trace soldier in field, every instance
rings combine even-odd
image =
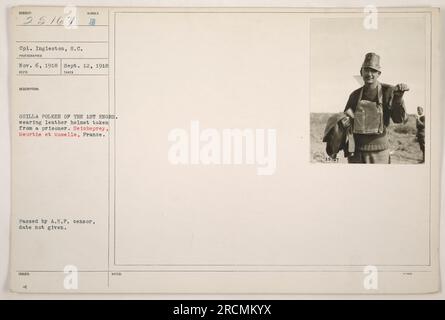
[[[417,132],[416,135],[419,145],[422,152],[422,163],[424,162],[425,158],[425,116],[423,112],[423,108],[419,106],[418,108],[417,106],[416,125]]]
[[[408,85],[401,83],[394,86],[378,82],[381,73],[380,58],[376,53],[367,53],[361,68],[360,73],[364,81],[364,85],[351,93],[348,100],[344,111],[348,116],[349,123],[351,124],[355,147],[355,151],[348,156],[348,163],[375,163],[384,164],[390,163],[390,156],[387,129],[391,120],[395,123],[403,123],[407,117],[403,97],[405,92],[409,90]]]

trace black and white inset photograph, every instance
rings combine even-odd
[[[311,163],[390,164],[421,164],[425,162],[425,133],[428,128],[428,117],[429,103],[430,51],[426,25],[428,21],[423,17],[387,17],[377,13],[375,17],[376,22],[369,24],[362,18],[353,17],[317,18],[311,20],[310,109]]]

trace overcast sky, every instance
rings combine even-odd
[[[426,36],[426,21],[424,17],[397,18],[386,18],[379,16],[377,30],[366,30],[363,26],[363,18],[336,18],[312,19],[311,24],[311,112],[334,112],[343,111],[349,95],[353,90],[362,86],[356,79],[366,52],[374,52],[380,55],[381,61],[382,73],[379,80],[387,84],[407,83],[411,90],[404,95],[408,113],[416,113],[416,106],[426,106],[426,77],[430,75],[426,71],[429,40]]]

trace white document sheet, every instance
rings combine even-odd
[[[19,7],[10,9],[10,53],[12,162],[11,289],[16,292],[270,293],[435,293],[439,287],[439,166],[441,158],[442,107],[439,100],[439,10],[430,8],[358,9],[189,8]],[[363,135],[349,131],[361,163],[352,164],[342,148],[331,158],[323,140],[329,118],[336,114],[353,123],[349,128],[358,128],[358,113],[344,117],[348,99],[355,110],[364,99],[383,110],[379,122],[385,132]],[[362,98],[357,100],[351,93],[364,87]],[[367,125],[373,126],[370,114],[365,114]],[[396,123],[401,111],[404,121]]]

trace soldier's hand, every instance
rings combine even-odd
[[[342,121],[343,128],[347,128],[351,126],[352,124],[350,118],[351,117],[345,117]]]
[[[401,84],[397,84],[394,89],[394,95],[398,96],[402,96],[403,95],[405,91],[409,91],[409,87],[405,84],[403,83],[399,83]]]
[[[352,110],[349,108],[343,113],[348,116],[342,121],[343,127],[346,128],[350,127],[352,124],[352,119],[354,118],[354,114]]]

